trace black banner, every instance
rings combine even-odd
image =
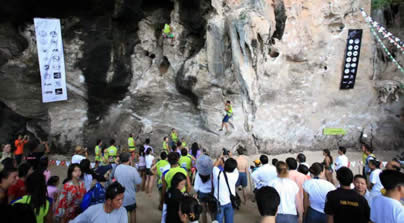
[[[340,89],[353,89],[355,84],[356,77],[359,61],[361,44],[362,40],[362,29],[350,29],[348,32],[347,44],[345,52],[343,72],[340,87]]]

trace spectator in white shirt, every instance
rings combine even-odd
[[[303,153],[299,153],[297,156],[296,160],[298,161],[299,166],[302,165],[306,166],[307,168],[311,168],[310,167],[306,162],[306,157]]]
[[[369,167],[371,171],[369,179],[370,183],[369,187],[371,195],[374,196],[381,195],[381,191],[383,188],[383,186],[380,180],[380,173],[383,171],[378,167],[380,166],[380,162],[374,159],[370,160],[369,161]]]
[[[297,184],[293,181],[288,178],[288,168],[286,163],[282,161],[278,161],[276,165],[276,169],[278,176],[273,180],[269,184],[269,186],[274,187],[279,194],[280,198],[280,204],[278,209],[278,213],[276,217],[276,223],[302,223],[302,216],[298,218],[297,202],[296,198],[299,192],[299,188]]]
[[[369,205],[370,206],[371,206],[371,202],[373,197],[369,191],[367,189],[367,180],[365,176],[359,174],[354,176],[354,190],[364,197],[367,201]]]
[[[335,170],[336,172],[339,168],[344,167],[348,167],[348,158],[345,154],[346,152],[346,148],[341,146],[340,146],[338,150],[338,152],[339,156],[336,158],[335,163]]]
[[[278,207],[280,203],[280,197],[277,191],[273,187],[265,186],[257,190],[255,194],[255,197],[260,215],[262,216],[261,223],[275,223],[275,220],[278,209]]]
[[[328,192],[336,189],[335,186],[325,179],[325,173],[323,165],[317,162],[313,163],[309,170],[311,174],[312,179],[308,180],[303,183],[304,197],[304,214],[305,222],[327,222],[327,217],[325,213],[324,214],[324,209],[326,198]]]
[[[384,170],[380,175],[380,179],[386,191],[386,195],[380,195],[374,198],[372,202],[370,220],[374,223],[400,223],[404,222],[404,206],[400,203],[400,199],[404,199],[404,174],[398,171],[392,170]]]
[[[239,175],[237,168],[237,163],[235,159],[229,157],[224,163],[224,157],[223,155],[218,158],[214,164],[213,171],[214,195],[220,204],[220,212],[216,215],[216,219],[218,223],[222,223],[224,217],[226,223],[233,223],[234,212],[230,198],[229,187],[232,194],[236,197],[236,191],[235,186],[237,182]],[[224,171],[221,171],[218,166],[224,166]],[[225,177],[225,173],[228,181],[229,188],[227,185]]]
[[[261,154],[260,159],[262,166],[257,169],[251,174],[251,178],[252,178],[254,183],[257,190],[264,186],[268,186],[270,182],[276,178],[277,176],[276,168],[268,163],[269,161],[268,157],[266,155],[262,155]]]
[[[146,194],[148,194],[151,198],[152,190],[155,179],[154,175],[151,170],[152,167],[155,163],[155,159],[153,155],[152,154],[152,148],[148,148],[146,152],[145,160],[146,168],[146,180],[145,184]]]
[[[201,223],[207,223],[207,211],[210,194],[212,191],[212,173],[213,163],[210,157],[204,154],[200,155],[196,162],[196,167],[197,171],[195,177],[194,189],[197,194],[198,198],[198,199],[201,203],[203,210],[201,214]],[[214,218],[217,216],[210,216]]]
[[[91,168],[90,160],[86,159],[83,159],[80,163],[80,168],[82,172],[82,176],[81,176],[84,182],[85,187],[87,192],[90,190],[95,183],[94,181],[93,183],[93,176],[94,174]]]
[[[152,146],[150,146],[150,140],[148,137],[145,141],[145,144],[143,145],[144,149],[144,153],[148,152],[147,151],[147,149],[151,148],[151,153],[154,153],[154,150]]]

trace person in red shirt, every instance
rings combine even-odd
[[[86,192],[86,187],[85,189],[84,183],[81,179],[81,174],[82,176],[81,170],[79,164],[71,164],[68,168],[67,178],[64,181],[63,189],[59,195],[58,200],[56,203],[56,208],[55,212],[56,216],[60,218],[62,223],[68,222],[76,217],[79,213],[80,204]]]
[[[24,163],[20,165],[18,169],[18,177],[19,177],[16,183],[12,185],[8,188],[8,203],[10,203],[15,200],[22,197],[22,196],[26,195],[25,179],[33,172],[33,168],[27,163]]]
[[[16,150],[14,152],[15,158],[18,166],[21,163],[24,151],[24,145],[29,142],[29,138],[26,134],[23,139],[22,135],[18,135],[18,139],[15,140],[15,144]]]

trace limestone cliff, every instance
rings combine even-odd
[[[69,152],[75,144],[94,145],[96,138],[116,138],[121,145],[126,145],[127,134],[136,133],[138,145],[150,136],[154,148],[160,148],[162,139],[173,127],[190,143],[196,141],[212,152],[218,152],[223,148],[245,147],[250,153],[260,152],[273,153],[334,148],[338,145],[357,147],[361,138],[372,142],[376,149],[402,149],[404,129],[399,119],[402,104],[397,83],[403,79],[388,60],[382,60],[375,52],[381,53],[359,11],[361,7],[370,13],[370,1],[364,0],[208,0],[149,0],[145,1],[113,0],[109,1],[95,0],[82,2],[76,1],[41,1],[35,4],[20,0],[10,3],[1,9],[0,34],[0,142],[8,141],[20,131],[28,131],[37,137],[50,138],[55,151]],[[64,102],[42,104],[33,17],[61,17],[64,42],[69,101]],[[363,29],[362,48],[355,88],[351,90],[339,90],[348,29]],[[230,135],[218,132],[224,112],[223,102],[232,101],[234,113]],[[348,134],[344,136],[324,136],[322,130],[329,127],[344,128]],[[164,23],[171,24],[175,38],[173,42],[162,37]]]

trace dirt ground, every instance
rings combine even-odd
[[[159,199],[158,195],[158,191],[156,187],[154,187],[154,192],[151,198],[147,196],[144,192],[137,192],[136,196],[137,204],[137,223],[156,223],[160,222],[161,216],[161,211],[158,210]],[[253,196],[251,192],[248,195],[249,199],[246,204],[241,206],[240,210],[236,211],[234,219],[236,223],[243,223],[247,222],[252,223],[259,222],[260,218],[256,204],[250,200]],[[351,168],[355,174],[360,172],[361,166],[357,164],[361,159],[362,153],[358,151],[356,152],[348,151],[346,154],[351,162],[355,160],[356,166]],[[321,151],[313,152],[309,152],[304,152],[307,158],[307,163],[311,164],[315,162],[322,162],[323,158]],[[378,159],[382,161],[388,161],[395,157],[399,152],[384,151],[374,153]],[[61,178],[61,182],[66,177],[67,171],[67,167],[57,166],[51,166],[50,169],[53,175],[57,175]],[[269,159],[277,158],[279,160],[284,160],[288,157],[296,157],[298,154],[288,154],[270,155]],[[67,157],[58,155],[53,155],[49,159],[67,160]],[[251,162],[259,157],[259,154],[248,156]],[[332,151],[332,155],[335,159],[337,156],[337,151]],[[246,189],[250,191],[250,186]]]

